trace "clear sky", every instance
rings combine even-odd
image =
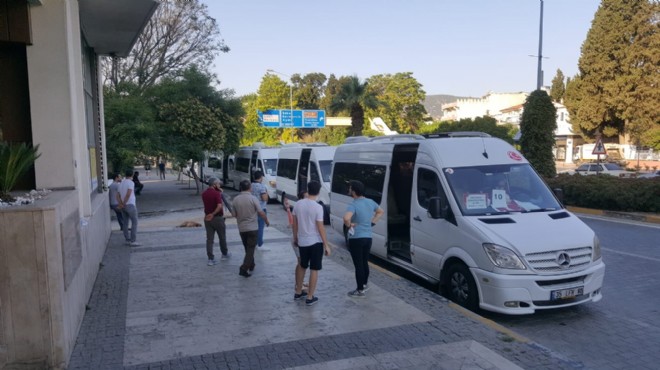
[[[220,89],[232,88],[238,96],[256,92],[267,68],[289,75],[319,72],[338,76],[357,75],[361,80],[377,74],[409,72],[421,83],[427,95],[442,94],[479,97],[489,92],[507,92],[530,91],[536,89],[537,59],[528,55],[538,55],[540,0],[337,0],[325,1],[281,0],[202,0],[209,8],[210,15],[218,21],[222,36],[232,51],[218,56],[212,69],[221,81]],[[559,67],[567,77],[576,74],[580,50],[599,4],[600,0],[544,0],[543,52],[544,85],[549,85]]]

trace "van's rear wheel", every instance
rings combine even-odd
[[[455,263],[449,267],[445,275],[443,283],[443,292],[446,297],[452,301],[468,309],[473,311],[478,308],[478,293],[476,284],[467,266],[461,263]]]

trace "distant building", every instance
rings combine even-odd
[[[521,104],[523,104],[528,94],[523,92],[513,93],[496,93],[490,92],[482,98],[462,98],[452,103],[444,104],[442,106],[443,115],[442,116],[443,120],[459,120],[469,118],[474,118],[482,116],[492,116],[500,113],[500,111],[506,108]]]

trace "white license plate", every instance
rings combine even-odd
[[[584,288],[583,286],[579,287],[557,290],[551,291],[551,300],[568,299],[573,298],[575,297],[583,294]]]

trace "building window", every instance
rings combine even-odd
[[[99,103],[97,71],[98,72],[97,57],[92,48],[88,47],[83,37],[82,46],[83,86],[84,93],[87,146],[89,159],[90,181],[90,186],[92,191],[103,192],[103,174],[104,170],[101,158],[103,147],[100,124],[100,110]]]

